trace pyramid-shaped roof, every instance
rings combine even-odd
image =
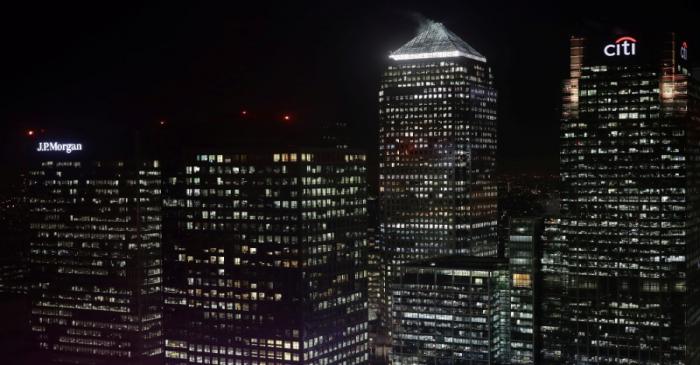
[[[486,62],[486,58],[458,36],[446,29],[442,23],[432,22],[415,37],[396,51],[390,54],[390,59],[399,60],[462,57],[470,58],[482,62]]]

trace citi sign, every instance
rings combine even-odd
[[[47,142],[39,142],[36,152],[64,152],[68,154],[72,153],[74,151],[82,151],[82,144],[78,143],[69,143]]]
[[[613,44],[609,44],[604,47],[603,51],[605,55],[609,57],[622,56],[632,56],[636,55],[636,46],[637,40],[634,38],[628,36],[624,36],[617,39]]]

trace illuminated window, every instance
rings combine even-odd
[[[530,274],[513,274],[512,277],[513,286],[516,287],[524,287],[528,288],[532,286],[531,278]]]

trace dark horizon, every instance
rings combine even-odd
[[[350,123],[351,143],[374,156],[377,146],[377,91],[388,54],[415,35],[422,17],[440,21],[487,57],[495,75],[499,99],[498,172],[503,173],[557,173],[562,81],[567,74],[569,36],[585,29],[625,27],[647,31],[687,31],[691,40],[700,38],[691,28],[699,7],[688,0],[669,5],[667,13],[659,12],[658,6],[628,2],[605,3],[589,2],[575,10],[564,4],[523,4],[500,1],[474,4],[451,2],[428,4],[377,4],[363,8],[340,4],[289,4],[258,8],[229,5],[153,3],[129,7],[88,4],[12,5],[3,18],[6,52],[4,105],[0,110],[4,164],[17,167],[21,163],[15,151],[26,139],[26,129],[66,130],[85,135],[107,130],[122,131],[153,128],[160,120],[196,128],[199,123],[241,123],[238,114],[243,110],[273,120],[287,114],[312,126],[339,120]]]

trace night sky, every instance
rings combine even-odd
[[[562,80],[568,73],[568,37],[583,28],[629,27],[633,29],[687,32],[691,41],[700,39],[698,1],[620,2],[563,1],[550,3],[523,1],[464,1],[430,2],[363,3],[355,1],[332,1],[321,3],[289,1],[279,5],[261,0],[258,8],[242,2],[154,2],[130,6],[120,2],[16,2],[22,4],[4,5],[0,17],[3,62],[0,113],[4,164],[11,167],[21,160],[15,149],[27,128],[74,130],[83,132],[142,129],[160,120],[193,126],[206,121],[241,123],[228,117],[244,109],[271,119],[288,112],[296,119],[318,123],[337,120],[350,122],[352,143],[375,153],[377,141],[377,94],[381,74],[388,61],[388,54],[415,36],[421,16],[441,22],[487,57],[494,71],[499,93],[499,171],[504,172],[557,172],[558,157],[558,130]]]

